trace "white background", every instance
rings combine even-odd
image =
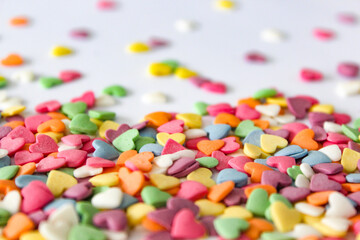
[[[78,70],[85,75],[81,80],[46,90],[41,88],[37,82],[26,84],[12,84],[8,87],[9,95],[23,97],[31,110],[39,102],[52,99],[56,99],[64,103],[88,90],[92,90],[99,96],[103,88],[111,84],[121,84],[129,90],[129,95],[119,100],[117,105],[108,109],[117,112],[119,122],[136,122],[149,112],[159,110],[178,112],[191,112],[194,101],[204,101],[209,103],[228,102],[235,105],[239,98],[246,97],[261,88],[274,86],[287,95],[308,94],[318,97],[322,103],[335,104],[337,112],[350,112],[355,118],[360,116],[360,96],[342,99],[335,95],[334,91],[337,81],[347,81],[337,74],[336,67],[340,61],[352,61],[360,63],[360,23],[353,25],[346,25],[338,22],[337,14],[341,12],[351,12],[360,16],[360,2],[355,0],[288,0],[258,0],[238,1],[236,10],[228,12],[216,10],[212,1],[198,0],[135,0],[119,1],[115,10],[101,11],[96,8],[96,1],[84,0],[51,0],[0,0],[0,58],[4,57],[10,53],[18,53],[26,59],[26,64],[20,67],[0,67],[0,74],[10,77],[13,72],[22,69],[30,69],[40,76],[57,76],[61,70],[70,69]],[[147,68],[150,63],[170,58],[177,60],[186,66],[215,81],[222,81],[227,83],[229,90],[226,95],[218,95],[205,92],[195,87],[188,82],[179,80],[174,77],[152,78],[147,73]],[[125,50],[128,44],[137,41],[146,41],[153,36],[163,38],[171,42],[170,46],[143,54],[129,55]],[[319,83],[304,83],[299,80],[299,72],[304,66],[320,70],[325,74],[325,80]],[[146,105],[141,102],[141,97],[145,92],[162,91],[170,97],[169,103],[160,105]],[[265,43],[259,37],[261,31],[266,28],[277,28],[287,36],[282,43]],[[200,25],[193,33],[184,34],[177,32],[174,27],[174,22],[178,19],[187,19],[195,21]],[[316,27],[324,27],[336,31],[336,38],[326,43],[313,38],[312,31]],[[244,59],[245,53],[253,50],[261,51],[270,58],[270,62],[265,64],[249,64]],[[52,58],[49,54],[51,47],[58,44],[72,47],[76,54],[60,58]],[[31,17],[31,25],[23,28],[16,28],[9,26],[9,18],[21,15]],[[92,36],[86,40],[78,40],[70,37],[70,31],[79,28],[89,29]]]
[[[11,68],[0,66],[0,74],[10,77],[13,72],[22,69],[30,69],[40,76],[57,76],[60,70],[71,69],[78,70],[84,74],[83,78],[75,82],[56,87],[49,90],[42,89],[37,82],[22,85],[13,83],[7,88],[10,96],[22,97],[31,110],[39,102],[56,99],[64,103],[88,90],[92,90],[99,96],[104,87],[113,84],[121,84],[130,91],[127,97],[119,99],[117,105],[108,109],[117,112],[119,122],[135,123],[147,113],[158,110],[177,112],[191,112],[194,101],[204,101],[210,103],[229,102],[235,105],[239,98],[250,96],[256,90],[266,87],[275,87],[289,96],[300,94],[309,94],[319,98],[320,102],[334,104],[338,112],[350,113],[354,117],[360,117],[360,96],[341,99],[334,93],[336,82],[346,80],[338,76],[336,68],[340,61],[352,61],[360,63],[360,24],[346,25],[337,22],[337,14],[341,12],[353,12],[360,18],[360,0],[250,0],[236,1],[238,9],[228,12],[215,10],[211,1],[203,0],[123,0],[118,2],[116,10],[100,11],[96,8],[96,1],[84,0],[0,0],[0,59],[11,53],[18,53],[26,58],[26,65]],[[184,81],[179,81],[175,77],[153,78],[147,75],[147,67],[152,62],[165,60],[170,58],[178,60],[186,66],[213,80],[226,82],[230,91],[224,95],[218,95],[205,92]],[[171,41],[170,46],[143,54],[132,55],[125,52],[126,45],[135,41],[146,41],[153,36],[160,37]],[[303,66],[321,70],[325,75],[325,80],[319,83],[304,83],[299,80],[298,73]],[[286,39],[282,43],[272,44],[261,41],[259,34],[264,28],[276,28],[286,33]],[[171,102],[161,105],[146,105],[141,102],[141,97],[145,92],[162,91],[169,96]],[[193,33],[181,34],[174,29],[174,22],[178,19],[187,19],[195,21],[200,25]],[[270,62],[263,65],[251,64],[244,61],[244,54],[252,50],[257,50],[264,53],[270,58]],[[336,38],[328,42],[317,41],[312,35],[312,30],[316,27],[332,28],[336,33]],[[49,54],[51,47],[58,44],[72,47],[76,54],[61,58],[52,58]],[[10,17],[24,15],[31,18],[31,25],[23,28],[15,28],[8,25]],[[91,38],[84,40],[77,40],[70,37],[69,32],[78,28],[91,30]]]

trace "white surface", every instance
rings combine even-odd
[[[360,63],[360,24],[350,25],[342,24],[337,21],[337,13],[342,12],[352,12],[360,16],[360,2],[355,0],[301,0],[283,1],[277,0],[237,1],[237,10],[227,12],[214,9],[212,2],[207,0],[187,1],[154,0],[150,1],[131,0],[119,1],[116,10],[103,11],[96,9],[96,1],[82,0],[72,1],[54,0],[50,1],[36,0],[0,0],[0,58],[10,53],[18,53],[26,58],[26,64],[20,67],[0,67],[0,74],[10,77],[13,72],[22,69],[31,69],[39,76],[57,76],[58,72],[65,69],[73,69],[81,71],[85,76],[81,80],[46,90],[41,88],[37,82],[26,84],[13,84],[8,88],[10,96],[20,96],[26,99],[28,105],[32,110],[36,103],[51,99],[57,99],[64,103],[88,90],[93,90],[98,97],[105,86],[117,83],[126,87],[129,91],[129,96],[118,100],[118,104],[107,109],[116,111],[121,122],[136,122],[149,112],[157,110],[174,111],[192,111],[192,104],[196,101],[203,101],[211,103],[229,102],[235,105],[239,98],[248,96],[260,88],[275,86],[289,96],[300,94],[310,94],[316,96],[324,103],[335,104],[337,112],[351,112],[358,117],[360,112],[360,96],[343,99],[335,95],[335,86],[338,81],[346,81],[336,73],[337,64],[341,61],[352,61]],[[153,78],[147,75],[147,67],[151,62],[164,60],[170,58],[175,59],[206,77],[227,83],[230,92],[224,95],[210,94],[195,87],[188,82],[171,77],[163,78]],[[137,41],[146,41],[153,36],[160,37],[171,41],[170,46],[142,54],[133,55],[126,53],[125,49],[128,44]],[[322,71],[326,76],[324,81],[319,83],[304,83],[299,80],[298,73],[302,67],[310,67]],[[147,105],[141,102],[142,94],[153,91],[161,91],[169,95],[169,104]],[[282,42],[274,44],[261,41],[260,36],[261,31],[268,28],[275,28],[285,33],[286,39]],[[263,65],[246,63],[243,55],[253,49],[264,53],[270,58],[270,62]],[[317,41],[312,35],[312,30],[316,27],[325,27],[336,31],[336,38],[328,42]],[[61,58],[53,58],[49,56],[50,48],[58,43],[75,49],[75,55]],[[199,26],[194,32],[183,34],[176,31],[174,24],[177,19],[188,19],[197,22]],[[23,28],[9,27],[9,18],[23,14],[31,18],[31,26]],[[81,40],[70,38],[70,30],[81,28],[91,30],[91,39]]]

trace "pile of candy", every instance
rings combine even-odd
[[[360,215],[357,210],[360,200],[360,175],[358,162],[360,158],[360,119],[355,120],[353,128],[348,125],[352,118],[348,115],[334,112],[333,106],[319,103],[317,99],[309,96],[285,97],[274,89],[261,89],[251,97],[239,100],[236,108],[227,103],[209,105],[200,101],[194,105],[195,113],[178,113],[154,112],[145,116],[143,121],[133,126],[114,122],[115,112],[91,110],[93,104],[84,97],[62,105],[55,100],[42,103],[36,107],[37,115],[22,117],[21,112],[26,108],[20,105],[7,108],[1,113],[7,123],[0,127],[0,191],[3,196],[0,206],[0,223],[3,239],[39,240],[43,239],[98,240],[104,239],[117,240],[126,239],[139,229],[147,229],[146,240],[197,239],[207,236],[217,236],[221,239],[263,239],[267,240],[290,239],[314,240],[319,239],[342,239],[350,234],[360,235]],[[123,96],[125,90],[118,86],[110,86],[105,92]],[[311,127],[295,120],[308,117]]]

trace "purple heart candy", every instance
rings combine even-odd
[[[311,193],[310,189],[306,188],[299,188],[291,186],[287,187],[286,187],[280,190],[280,194],[284,196],[286,198],[292,203],[300,201],[304,199]]]
[[[8,126],[1,126],[0,129],[0,139],[1,139],[7,136],[12,130],[12,128]]]
[[[154,232],[147,235],[144,239],[145,240],[173,240],[173,239],[170,234],[169,232],[165,231],[161,231],[157,232]]]
[[[121,124],[118,128],[117,130],[109,129],[105,132],[105,136],[108,141],[111,142],[116,138],[122,134],[123,133],[130,129],[131,129],[129,125],[125,124]]]
[[[176,212],[184,208],[188,208],[189,209],[193,212],[195,216],[197,216],[199,212],[199,207],[192,202],[192,201],[182,198],[176,197],[171,197],[167,202],[167,208],[171,209],[176,211]]]
[[[343,168],[344,167],[340,164],[336,163],[321,163],[313,166],[313,170],[318,173],[322,173],[327,175],[331,175],[336,174],[342,172]]]
[[[327,134],[326,132],[322,127],[318,126],[313,126],[312,129],[313,130],[315,134],[314,139],[316,141],[325,141],[327,138]]]
[[[334,116],[329,114],[318,112],[310,112],[308,115],[309,121],[312,127],[313,126],[318,126],[323,127],[324,122],[327,121],[334,122],[335,120]]]
[[[200,167],[199,162],[194,159],[186,157],[182,157],[174,162],[174,163],[169,169],[168,167],[167,174],[178,178],[179,178],[187,176],[190,173]]]
[[[92,194],[92,185],[90,182],[86,181],[85,181],[71,187],[64,192],[63,197],[68,198],[74,199],[78,201],[82,200],[88,197]]]
[[[261,180],[261,184],[271,185],[276,188],[279,187],[284,187],[288,186],[292,184],[292,180],[291,177],[284,173],[277,171],[267,170],[269,171],[264,171],[262,174]]]
[[[209,236],[218,236],[217,232],[216,231],[213,223],[216,217],[212,216],[205,216],[200,219],[200,221],[204,226],[206,229]]]
[[[155,211],[150,212],[147,216],[147,218],[155,222],[164,227],[168,230],[170,230],[173,219],[177,212],[176,210],[164,208],[165,209],[159,209]]]
[[[103,211],[98,213],[94,215],[93,220],[94,225],[98,227],[107,229],[111,231],[122,231],[126,229],[127,225],[127,221],[126,214],[121,210],[111,210],[109,211]]]
[[[288,139],[290,132],[288,130],[284,129],[274,130],[270,129],[266,129],[264,130],[266,134],[269,134],[278,136],[283,138]]]
[[[231,206],[241,204],[246,202],[247,198],[244,192],[244,189],[240,188],[235,188],[225,197],[224,202],[227,206]]]
[[[314,192],[324,191],[328,191],[332,190],[337,191],[341,191],[342,187],[341,184],[335,181],[329,179],[327,175],[320,173],[319,173],[312,176],[310,184],[310,190]]]
[[[360,152],[360,145],[352,141],[349,141],[348,144],[348,148],[349,148],[355,151]]]

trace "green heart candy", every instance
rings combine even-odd
[[[100,211],[97,208],[93,207],[91,203],[86,201],[81,201],[76,203],[76,210],[79,214],[81,217],[81,223],[84,224],[92,225],[93,224],[92,221],[94,215]]]
[[[118,150],[122,152],[135,149],[136,145],[135,146],[135,142],[139,137],[139,131],[136,129],[131,129],[129,130],[128,130],[116,138],[112,143]]]
[[[270,205],[270,203],[268,199],[268,193],[263,189],[259,188],[252,190],[251,194],[248,199],[246,205],[246,209],[250,211],[254,214],[258,216],[265,216],[265,212],[266,210]]]
[[[92,118],[100,120],[111,120],[115,119],[116,114],[114,112],[104,111],[89,110],[88,113],[91,119]]]
[[[63,81],[61,79],[53,77],[41,77],[39,80],[40,85],[44,88],[47,88],[45,89],[51,88],[55,86],[63,84]]]
[[[271,195],[270,194],[269,200],[270,204],[271,204],[277,201],[283,202],[288,208],[293,208],[293,206],[289,200],[280,194],[276,193],[275,193]],[[271,221],[272,220],[270,210],[270,206],[266,209],[265,214],[266,219]]]
[[[9,180],[13,178],[17,173],[19,169],[19,166],[17,165],[9,165],[11,166],[7,166],[0,168],[0,179],[3,180]]]
[[[301,174],[302,174],[302,172],[299,166],[295,165],[290,168],[287,168],[287,173],[294,181],[298,175]]]
[[[111,85],[113,86],[106,87],[103,91],[103,93],[109,95],[113,96],[120,97],[126,96],[127,92],[125,88],[119,85]]]
[[[193,108],[194,112],[202,116],[206,115],[208,114],[207,109],[208,104],[204,102],[196,102],[193,106]]]
[[[2,76],[0,76],[0,88],[2,88],[6,86],[8,82],[6,78]]]
[[[259,99],[263,98],[274,97],[277,93],[278,92],[274,89],[270,88],[265,88],[267,89],[261,89],[254,93],[253,96],[254,99]]]
[[[354,128],[358,128],[356,129],[360,128],[360,118],[357,118],[354,122]]]
[[[175,60],[166,60],[161,62],[161,63],[168,65],[171,69],[173,73],[179,66],[179,62]]]
[[[90,119],[88,115],[84,113],[80,113],[82,114],[77,114],[71,121],[69,126],[72,133],[84,133],[90,135],[95,135],[98,129],[96,124],[90,121]]]
[[[342,132],[348,137],[354,141],[357,142],[359,141],[359,137],[360,133],[358,129],[355,129],[348,126],[344,124],[342,126]]]
[[[221,218],[219,217],[214,220],[214,226],[216,230],[216,231],[222,238],[229,239],[235,239],[239,237],[241,232],[249,228],[249,223],[246,221],[242,219],[238,218]]]
[[[109,187],[107,186],[100,186],[96,187],[93,187],[93,190],[92,195],[95,195],[101,192],[103,192],[109,189]]]
[[[287,234],[276,232],[265,232],[261,234],[261,238],[259,239],[266,240],[292,240],[296,239],[292,237]]]
[[[105,234],[100,230],[94,227],[86,225],[76,225],[72,227],[68,236],[68,239],[71,240],[106,240],[107,238]]]
[[[135,142],[136,148],[135,148],[139,153],[139,151],[141,148],[143,146],[150,143],[154,143],[156,142],[154,138],[150,137],[145,137],[139,136]]]
[[[216,158],[210,157],[200,157],[202,158],[197,158],[196,161],[198,161],[201,167],[212,168],[217,166],[219,162]]]
[[[87,109],[87,106],[85,102],[79,101],[77,102],[71,103],[73,102],[63,104],[61,108],[61,111],[71,119],[75,117],[76,115],[81,113],[85,113]]]
[[[73,174],[74,168],[61,168],[57,169],[57,170],[65,173],[71,176],[75,176]]]
[[[11,217],[11,213],[8,211],[4,209],[0,208],[0,226],[4,226],[6,225],[9,218]]]
[[[147,186],[143,188],[141,192],[141,196],[144,202],[157,208],[166,206],[166,201],[173,196],[166,192],[164,192],[153,186]]]
[[[235,135],[241,137],[241,138],[245,138],[249,133],[255,130],[261,130],[260,128],[255,126],[253,122],[250,120],[245,120],[240,123],[235,130]]]

